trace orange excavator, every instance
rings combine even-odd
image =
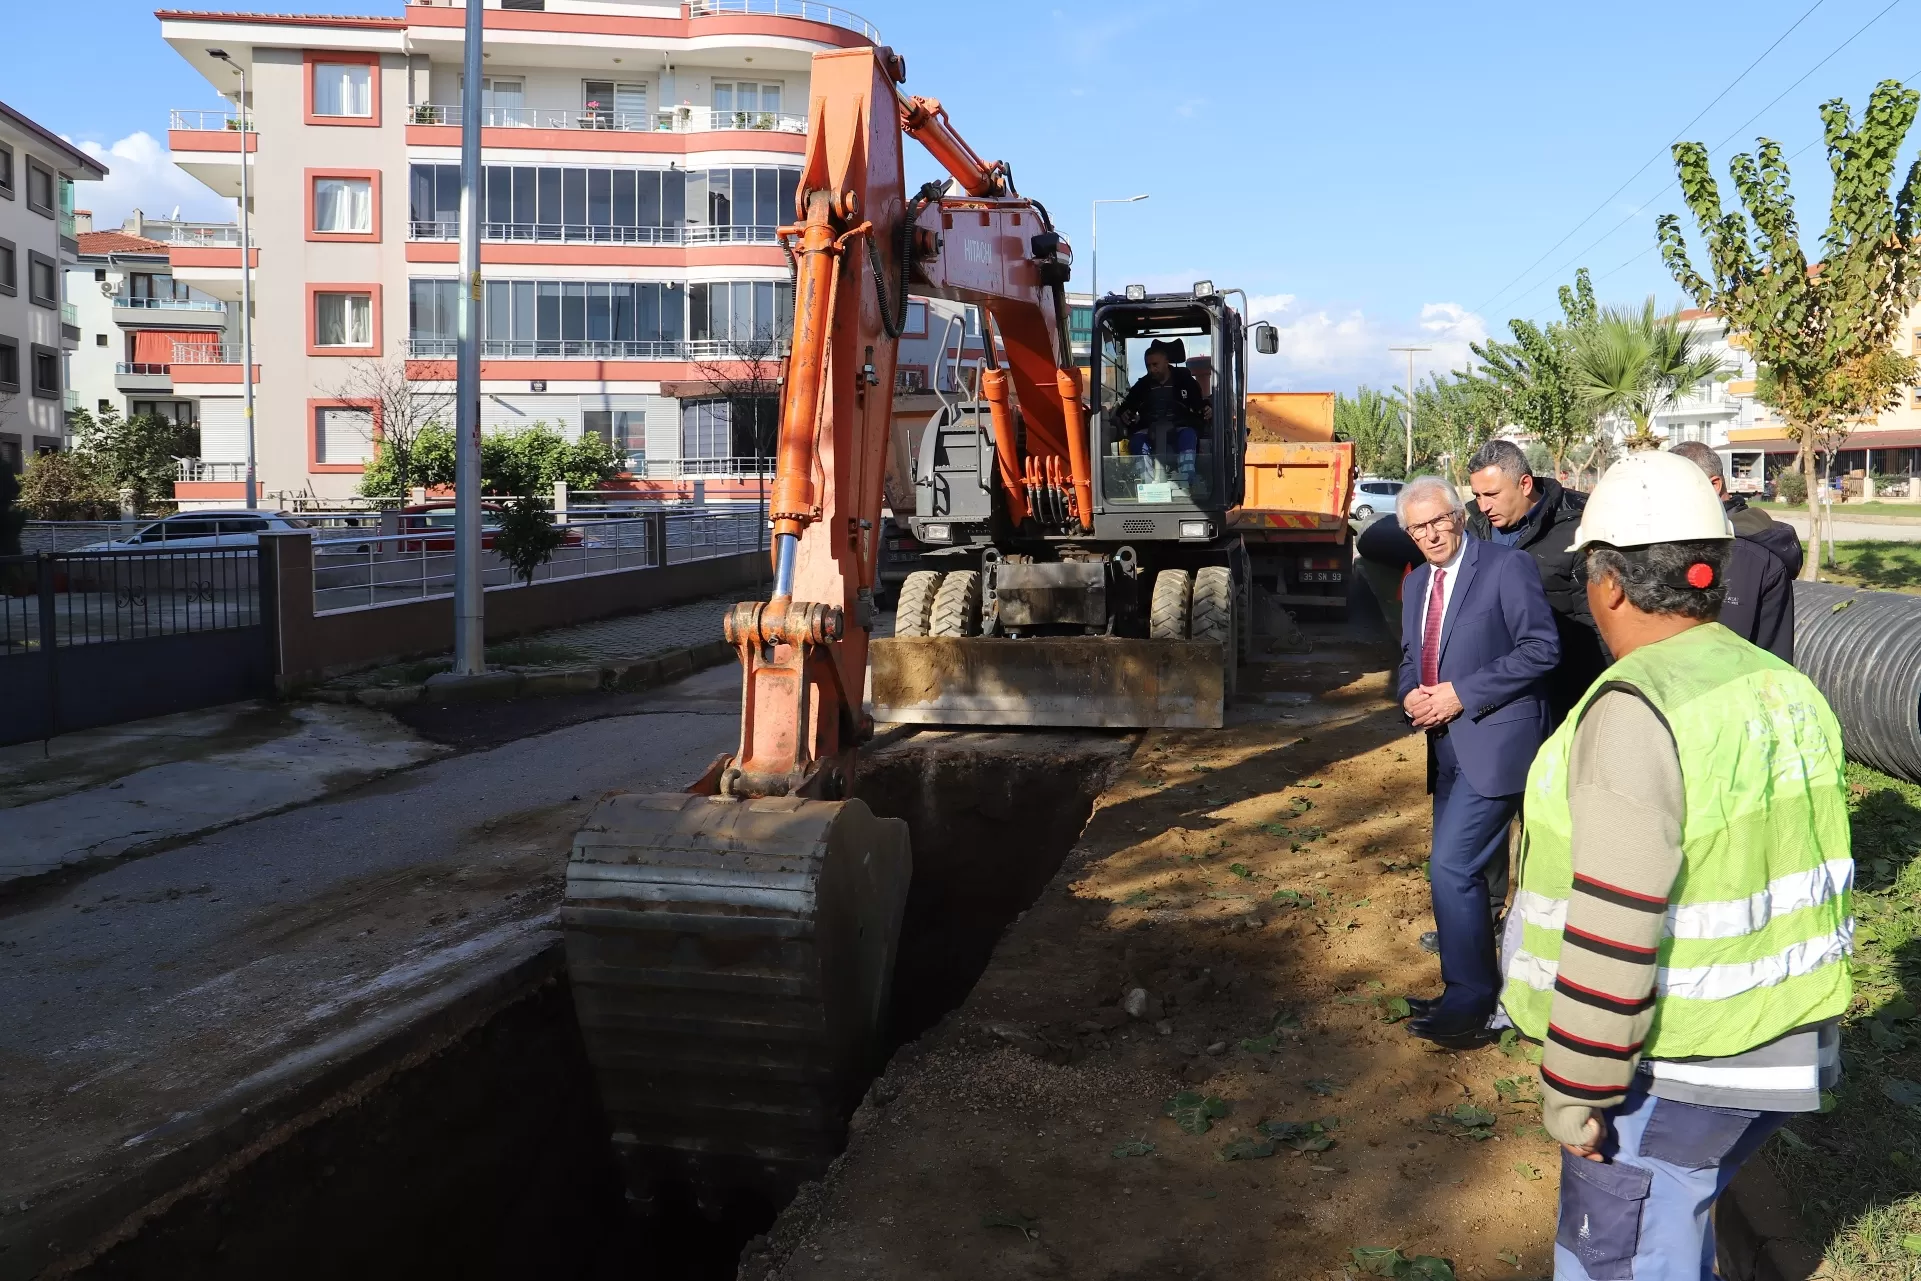
[[[989,319],[988,365],[979,381],[979,491],[992,493],[991,532],[978,554],[1005,586],[998,635],[984,636],[978,570],[958,571],[966,635],[901,631],[884,701],[877,659],[875,703],[939,702],[947,682],[980,681],[953,645],[1070,653],[1044,661],[1042,678],[1129,689],[1149,705],[1165,701],[1171,653],[1189,648],[1188,610],[1201,608],[1200,578],[1224,592],[1233,545],[1223,520],[1177,531],[1170,506],[1183,478],[1111,448],[1131,515],[1100,503],[1086,389],[1070,354],[1064,293],[1072,252],[1040,202],[1018,194],[1008,165],[984,161],[956,132],[939,102],[903,94],[904,62],[889,49],[865,48],[815,55],[807,146],[793,226],[780,229],[793,261],[795,304],[772,497],[773,597],[733,606],[724,623],[744,673],[739,744],[686,793],[610,795],[575,839],[563,916],[576,1009],[632,1190],[643,1199],[662,1177],[712,1189],[759,1185],[783,1197],[840,1150],[846,1118],[874,1063],[912,865],[905,823],[874,816],[855,793],[855,752],[873,728],[863,710],[896,351],[910,292],[977,304]],[[1153,604],[1162,610],[1161,579],[1179,576],[1178,638],[1116,634],[1110,587],[1141,569],[1134,548],[1102,549],[1097,526],[1110,517],[1166,524],[1167,545],[1194,565],[1161,569]],[[1238,404],[1240,320],[1210,295],[1135,308],[1114,348],[1143,352],[1161,320],[1214,343],[1221,380]],[[909,193],[903,175],[902,135],[922,143],[952,178]],[[1232,627],[1203,638],[1201,653],[1217,723],[1223,673],[1233,671]],[[1211,460],[1221,477],[1240,468],[1224,446]],[[1223,441],[1245,425],[1216,413]]]

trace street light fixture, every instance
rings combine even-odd
[[[249,118],[250,94],[247,73],[224,49],[207,48],[207,55],[226,64],[240,77],[240,162],[241,180],[240,213],[242,286],[242,381],[244,402],[246,455],[245,506],[249,511],[258,507],[255,432],[255,397],[253,376],[251,265],[249,154],[250,122]]]
[[[1097,304],[1100,296],[1098,290],[1098,205],[1105,204],[1135,203],[1148,199],[1150,195],[1146,193],[1125,198],[1103,198],[1092,200],[1090,236],[1090,285],[1092,296]]]
[[[1405,421],[1406,441],[1406,448],[1403,479],[1411,479],[1414,421],[1414,353],[1431,351],[1432,347],[1418,346],[1404,346],[1402,347],[1390,347],[1390,351],[1407,353],[1409,370],[1406,391],[1406,417]]]

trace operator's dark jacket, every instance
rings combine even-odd
[[[1556,725],[1612,660],[1601,641],[1587,604],[1585,588],[1574,581],[1574,555],[1570,550],[1588,495],[1567,489],[1555,480],[1537,476],[1534,481],[1540,495],[1515,546],[1533,556],[1560,637],[1561,661],[1548,679],[1548,701]],[[1478,505],[1469,504],[1468,532],[1481,539],[1494,542],[1494,528]]]
[[[1766,512],[1749,506],[1745,498],[1737,495],[1724,499],[1724,507],[1736,536],[1757,542],[1780,559],[1790,579],[1797,578],[1802,568],[1804,552],[1800,537],[1795,528],[1783,522],[1777,522]]]
[[[1794,527],[1773,520],[1766,512],[1749,507],[1743,497],[1733,496],[1723,502],[1736,536],[1726,574],[1726,595],[1719,621],[1745,639],[1793,663],[1795,628],[1793,581],[1802,567],[1803,547]]]

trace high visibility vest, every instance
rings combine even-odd
[[[1674,734],[1684,785],[1683,866],[1671,891],[1659,957],[1653,1021],[1643,1052],[1650,1058],[1725,1057],[1744,1052],[1802,1026],[1840,1015],[1851,1000],[1852,862],[1841,730],[1815,685],[1791,666],[1715,622],[1637,649],[1603,673],[1536,756],[1526,787],[1521,882],[1513,910],[1521,920],[1521,941],[1508,960],[1503,1002],[1515,1025],[1530,1038],[1546,1037],[1572,879],[1569,762],[1576,729],[1591,700],[1612,689],[1627,688],[1648,701]]]

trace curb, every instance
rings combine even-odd
[[[602,691],[629,693],[664,685],[734,659],[737,651],[723,639],[639,658],[605,660],[596,664],[534,669],[500,669],[465,677],[441,672],[421,683],[354,689],[318,688],[303,695],[310,700],[384,708],[423,702],[445,704],[504,700]]]

